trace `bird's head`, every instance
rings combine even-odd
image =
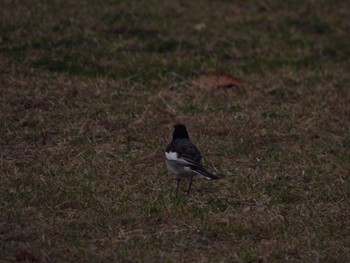
[[[182,138],[190,139],[189,138],[187,130],[185,126],[181,124],[176,124],[174,127],[173,135],[173,139]]]

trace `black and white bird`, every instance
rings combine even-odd
[[[215,175],[210,173],[204,169],[203,164],[203,160],[202,156],[200,152],[194,144],[190,141],[187,130],[185,126],[181,124],[174,125],[173,135],[171,143],[167,147],[165,153],[166,164],[169,170],[176,175],[177,182],[176,195],[177,196],[179,185],[181,178],[190,178],[189,187],[187,193],[188,196],[191,189],[193,178],[194,176],[199,175],[206,179],[213,180],[218,180],[219,178]]]

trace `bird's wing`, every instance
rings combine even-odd
[[[203,163],[203,159],[198,149],[187,139],[176,139],[171,142],[166,149],[165,155],[166,159],[177,163],[186,166],[194,172],[198,174],[203,176],[208,179],[216,180],[219,178],[215,175],[210,173],[204,169],[202,165]]]
[[[184,154],[178,159],[179,162],[193,166],[202,166],[202,163],[200,162],[198,162],[193,159],[191,158],[193,157],[187,156]]]
[[[201,165],[202,159],[201,153],[200,152],[195,145],[191,143],[188,139],[177,139],[173,141],[173,151],[177,152],[178,154],[178,158],[185,162],[189,163],[193,165]]]
[[[209,172],[205,169],[204,168],[201,163],[198,163],[194,161],[183,156],[174,161],[176,161],[178,163],[183,164],[187,166],[194,172],[200,175],[205,177],[207,179],[216,180],[220,179],[215,175]]]
[[[173,158],[172,162],[173,161],[184,166],[187,166],[192,168],[193,169],[195,167],[202,167],[202,165],[190,159],[185,158],[183,157],[179,157],[179,158],[175,160]]]

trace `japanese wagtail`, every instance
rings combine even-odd
[[[169,170],[176,175],[177,182],[176,195],[177,196],[180,180],[185,177],[189,178],[189,187],[187,193],[188,196],[191,189],[193,178],[194,176],[199,175],[206,179],[213,180],[217,180],[220,178],[215,175],[210,173],[204,169],[203,164],[203,160],[202,156],[200,152],[194,144],[190,141],[187,130],[185,126],[181,124],[174,125],[173,135],[171,143],[167,147],[165,153],[166,164]]]

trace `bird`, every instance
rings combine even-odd
[[[219,177],[207,171],[203,166],[203,158],[200,152],[196,146],[190,141],[188,133],[185,125],[181,124],[177,124],[172,128],[174,128],[171,141],[168,145],[165,150],[165,160],[167,167],[172,173],[176,175],[177,184],[176,193],[176,197],[178,196],[178,192],[179,184],[182,178],[189,178],[189,186],[187,192],[189,196],[194,176],[198,175],[209,180],[218,180]]]

